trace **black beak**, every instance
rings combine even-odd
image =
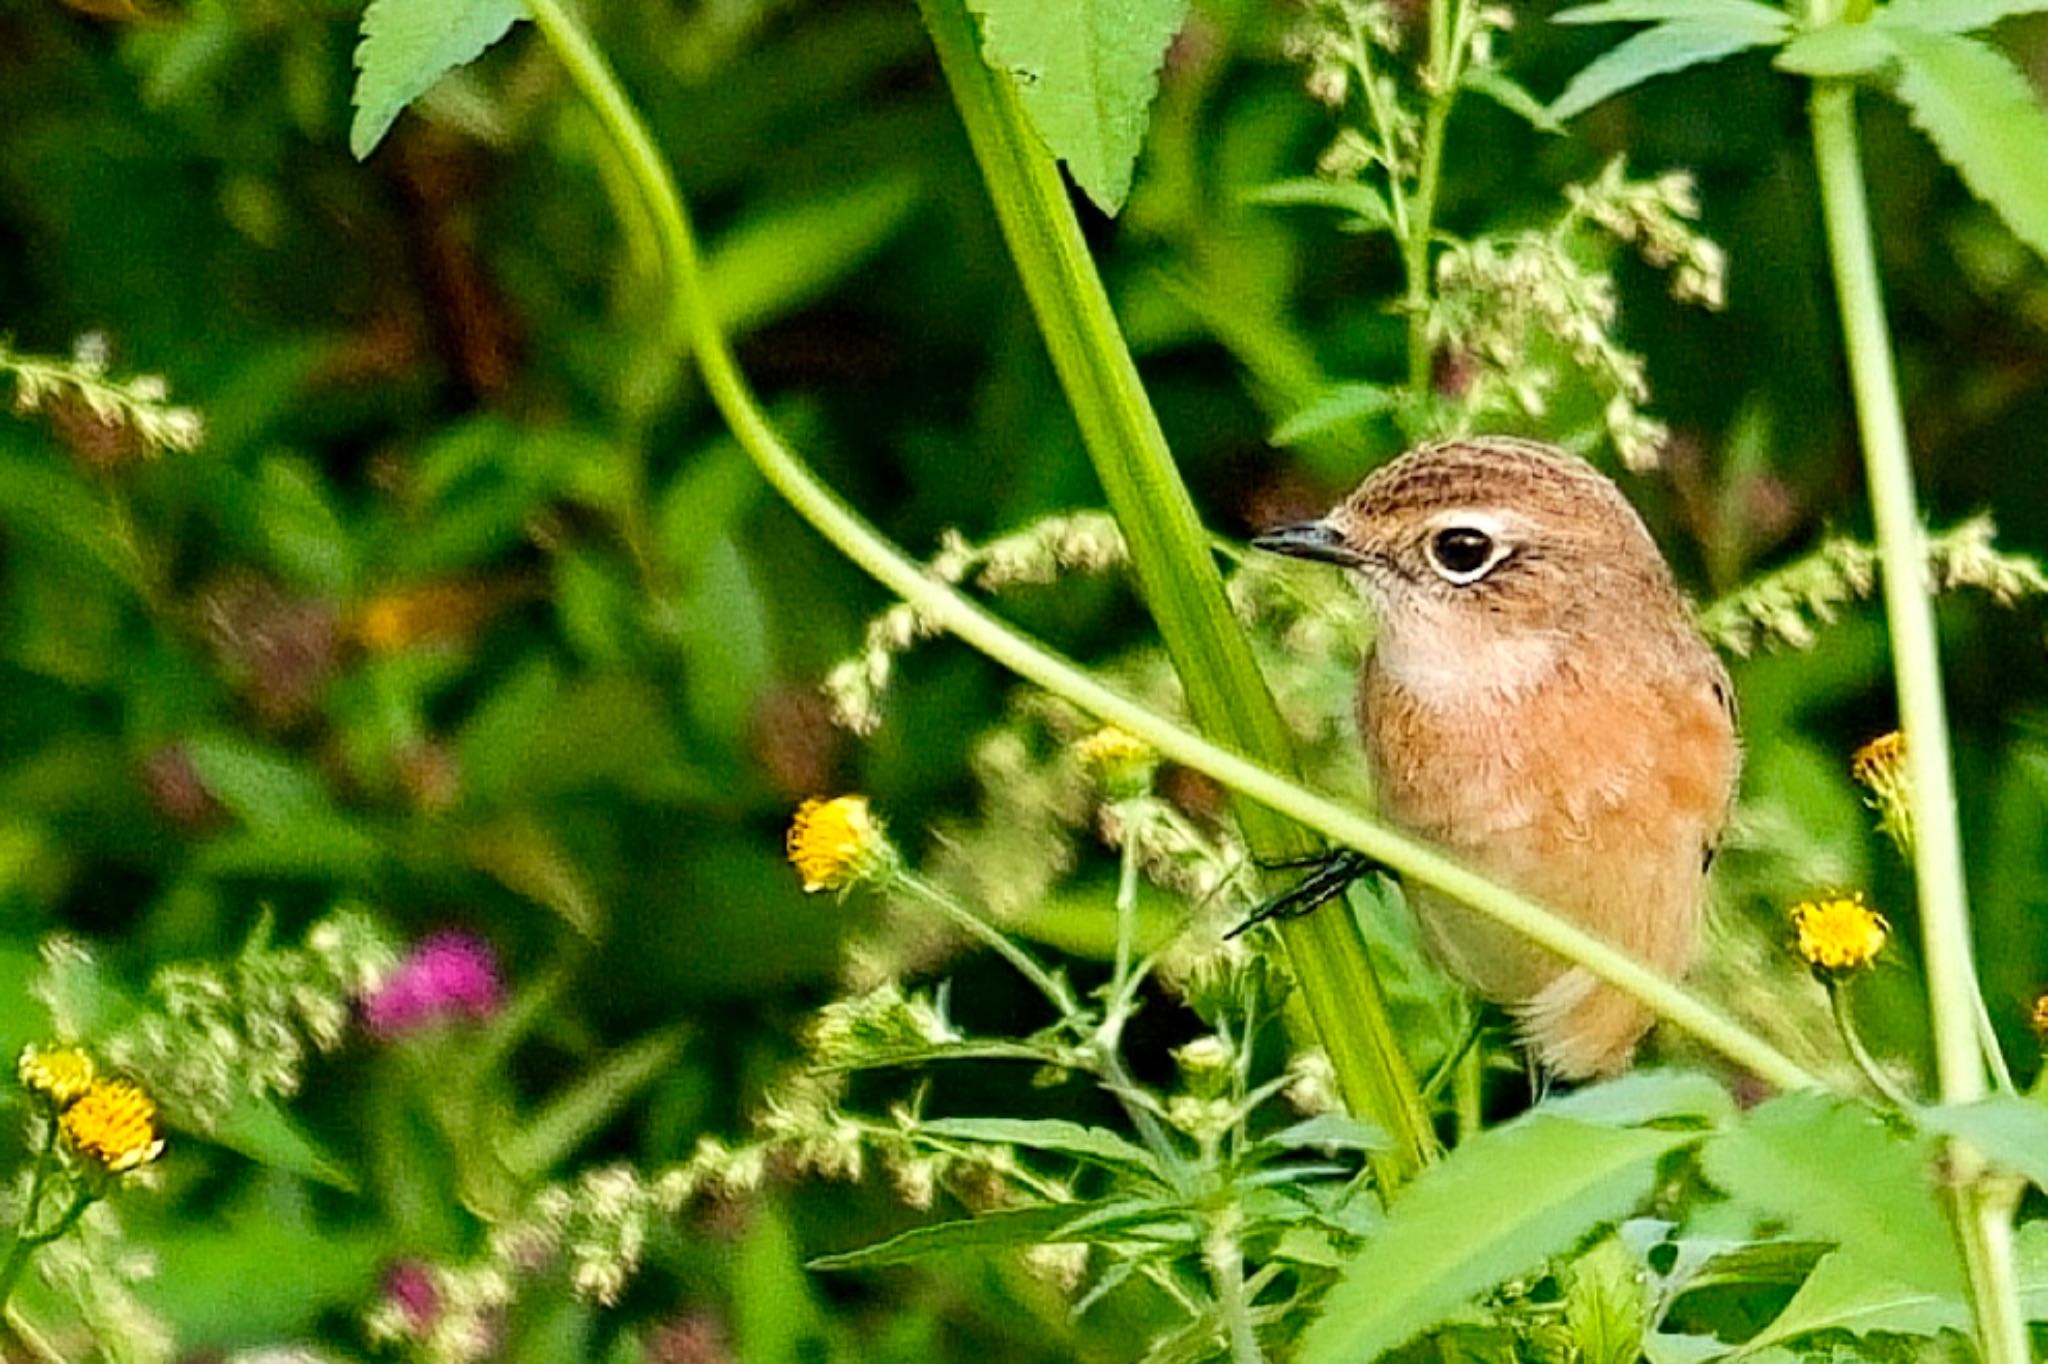
[[[1254,548],[1298,558],[1331,563],[1351,568],[1364,566],[1364,557],[1346,543],[1340,532],[1325,521],[1314,521],[1276,528],[1256,536],[1250,541]]]

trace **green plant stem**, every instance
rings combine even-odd
[[[1410,398],[1417,411],[1424,410],[1433,385],[1433,359],[1428,333],[1431,276],[1430,253],[1447,126],[1459,79],[1458,67],[1464,29],[1464,0],[1430,0],[1428,16],[1428,57],[1423,78],[1428,98],[1415,188],[1403,232],[1402,249],[1406,289],[1402,308],[1407,313]]]
[[[704,381],[735,436],[776,492],[842,553],[917,610],[923,618],[1030,682],[1144,741],[1165,758],[1196,770],[1340,844],[1351,847],[1477,910],[1635,997],[1662,1017],[1781,1090],[1818,1087],[1818,1079],[1764,1040],[1643,965],[1517,893],[1491,882],[1441,854],[1159,716],[1022,635],[950,587],[935,581],[815,478],[769,424],[741,375],[704,292],[701,263],[678,196],[666,168],[600,56],[555,0],[528,0],[539,26],[614,139],[618,140],[653,210]],[[1310,952],[1323,940],[1313,934],[1318,925],[1339,923],[1346,916],[1325,911],[1302,919]]]
[[[1870,1083],[1883,1097],[1900,1110],[1910,1113],[1917,1107],[1916,1102],[1896,1085],[1868,1049],[1854,1020],[1846,981],[1828,980],[1826,988],[1837,1029],[1852,1060]]]
[[[1112,983],[1112,995],[1121,995],[1130,976],[1133,961],[1139,875],[1139,861],[1136,838],[1127,817],[1124,821],[1125,835],[1120,853],[1119,883],[1115,901],[1116,929]]]
[[[5,1260],[0,1262],[0,1309],[11,1303],[12,1294],[35,1249],[45,1242],[33,1232],[50,1173],[54,1167],[57,1126],[53,1116],[32,1169],[29,1185]]]
[[[1235,1224],[1239,1215],[1235,1207],[1211,1218],[1204,1240],[1203,1257],[1217,1294],[1218,1308],[1224,1322],[1233,1364],[1264,1364],[1265,1357],[1257,1340],[1251,1321],[1249,1296],[1246,1291],[1243,1270],[1242,1252],[1235,1234]]]
[[[1219,744],[1285,773],[1294,768],[1293,742],[1226,599],[1209,540],[1175,465],[1097,273],[1059,171],[1027,123],[1010,79],[993,71],[982,58],[975,25],[962,0],[920,0],[920,7],[1038,325],[1109,503],[1129,547],[1134,576],[1180,680],[1198,729]],[[1324,915],[1282,926],[1280,933],[1318,1037],[1329,1052],[1348,1106],[1390,1133],[1393,1150],[1375,1155],[1375,1170],[1387,1188],[1400,1183],[1436,1153],[1434,1132],[1357,923],[1346,915]],[[1275,862],[1313,852],[1314,842],[1303,829],[1234,794],[1235,813],[1255,857]]]
[[[1978,1000],[1948,733],[1933,609],[1924,571],[1924,547],[1903,414],[1892,361],[1858,145],[1853,86],[1846,81],[1821,81],[1811,96],[1812,133],[1823,209],[1871,497],[1906,758],[1916,852],[1914,856],[1938,1086],[1943,1103],[1968,1103],[1986,1093],[1984,1061],[1977,1032]],[[1969,1276],[1981,1346],[1989,1364],[2025,1364],[2029,1337],[2017,1294],[2008,1215],[1977,1186],[1985,1165],[1966,1144],[1951,1143],[1953,1210]]]
[[[1002,932],[940,886],[912,872],[900,871],[892,879],[893,885],[940,911],[947,920],[1000,955],[1044,996],[1064,1021],[1073,1022],[1082,1016],[1079,1004],[1064,981],[1050,972]]]

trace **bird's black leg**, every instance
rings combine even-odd
[[[1310,857],[1260,865],[1278,869],[1307,868],[1307,874],[1293,886],[1259,905],[1246,920],[1225,936],[1234,938],[1258,924],[1272,919],[1300,917],[1342,894],[1354,881],[1382,867],[1376,860],[1354,850],[1338,849]]]

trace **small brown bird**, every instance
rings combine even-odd
[[[1644,523],[1612,482],[1579,459],[1541,443],[1489,436],[1422,446],[1377,471],[1324,519],[1258,536],[1256,546],[1352,569],[1377,619],[1377,635],[1360,677],[1359,725],[1385,817],[1674,978],[1685,972],[1697,949],[1709,865],[1731,804],[1741,756],[1726,669],[1693,627],[1688,609]],[[1433,949],[1474,991],[1509,1008],[1541,1064],[1567,1080],[1621,1071],[1654,1018],[1637,1001],[1465,907],[1426,890],[1413,897]]]

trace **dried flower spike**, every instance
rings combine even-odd
[[[1803,902],[1794,908],[1791,915],[1797,952],[1818,972],[1829,975],[1848,974],[1868,967],[1885,945],[1891,928],[1885,918],[1866,906],[1860,893],[1847,897],[1835,897]]]
[[[124,1079],[101,1079],[91,1082],[84,1094],[63,1110],[58,1122],[64,1137],[73,1150],[112,1173],[129,1172],[155,1159],[165,1147],[157,1127],[157,1109],[153,1100],[134,1082]]]
[[[1912,854],[1914,842],[1903,734],[1893,731],[1872,740],[1856,751],[1852,758],[1851,769],[1854,779],[1871,793],[1867,802],[1879,815],[1879,827],[1907,856]]]
[[[23,1049],[18,1064],[18,1075],[24,1087],[61,1109],[75,1102],[87,1093],[97,1076],[97,1068],[92,1057],[82,1049],[71,1047],[41,1048],[31,1044]]]
[[[787,857],[802,878],[804,891],[842,890],[879,876],[893,864],[894,854],[880,820],[873,814],[866,796],[848,795],[826,800],[808,799],[798,807],[786,838]]]

